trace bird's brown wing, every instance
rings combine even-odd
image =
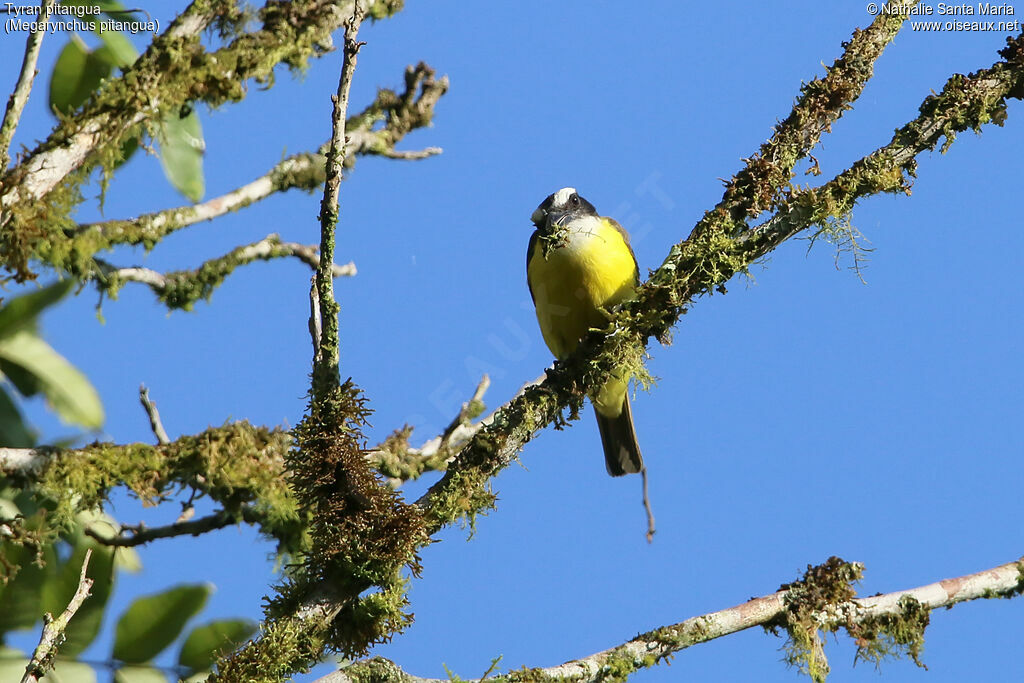
[[[532,288],[532,284],[529,279],[529,272],[528,274],[529,265],[534,249],[539,237],[539,229],[531,235],[529,242],[526,256],[527,274],[527,281],[531,296],[531,300],[536,304],[535,296]]]

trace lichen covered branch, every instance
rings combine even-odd
[[[622,681],[635,672],[655,665],[692,646],[760,625],[773,632],[781,629],[788,632],[787,659],[821,682],[828,670],[820,634],[844,629],[857,642],[858,657],[876,662],[883,655],[905,654],[918,662],[930,610],[981,598],[1010,598],[1024,593],[1024,561],[1011,562],[988,570],[903,591],[856,599],[852,584],[860,580],[863,566],[833,558],[823,564],[809,569],[799,581],[783,585],[778,592],[647,632],[618,646],[553,667],[520,669],[485,679],[507,683],[534,683],[544,681],[564,683],[597,683],[610,680]],[[321,679],[316,683],[361,683],[366,680],[381,683],[442,683],[440,679],[412,677],[384,658],[375,658],[354,663]]]
[[[10,160],[9,149],[23,111],[31,92],[36,74],[36,67],[48,19],[57,0],[43,0],[38,18],[38,28],[30,32],[26,42],[25,52],[17,83],[8,101],[0,128],[0,173],[6,170]]]
[[[216,288],[238,267],[259,260],[263,261],[284,257],[296,257],[314,269],[320,269],[320,260],[315,247],[281,241],[278,235],[270,235],[260,241],[236,248],[227,254],[207,261],[195,270],[176,271],[164,274],[148,268],[136,267],[118,268],[96,259],[101,268],[102,279],[98,280],[101,291],[116,294],[126,281],[146,284],[168,308],[190,310],[196,302],[210,297]],[[333,264],[325,270],[333,277],[353,276],[357,272],[354,262],[343,265]]]
[[[286,431],[255,426],[243,421],[210,428],[198,434],[183,436],[165,445],[95,443],[77,450],[43,449],[0,449],[0,475],[17,484],[32,488],[37,495],[54,503],[54,512],[47,517],[47,523],[58,527],[71,522],[77,512],[101,507],[114,487],[125,487],[147,505],[158,504],[183,489],[193,490],[219,503],[224,514],[236,520],[250,519],[259,523],[262,533],[278,541],[281,552],[289,553],[304,544],[304,528],[294,496],[284,481],[284,457],[292,444],[291,435]]]
[[[90,257],[123,244],[152,248],[164,237],[177,231],[243,209],[276,193],[296,189],[309,192],[323,187],[325,180],[324,158],[330,143],[326,143],[316,152],[306,152],[286,157],[263,175],[232,191],[198,204],[167,209],[124,220],[111,220],[74,226],[64,237],[53,237],[53,244],[35,254],[55,267],[67,270],[80,278],[88,278],[96,269]],[[359,113],[351,116],[346,124],[348,140],[345,166],[350,169],[358,156],[374,155],[391,156],[399,153],[393,147],[413,130],[431,125],[435,105],[448,88],[447,77],[436,78],[434,70],[423,62],[406,70],[404,92],[381,89],[372,103]]]
[[[334,295],[333,277],[328,266],[333,260],[336,232],[339,219],[339,200],[342,171],[348,152],[346,132],[349,97],[359,50],[358,33],[363,14],[357,6],[352,16],[345,24],[343,62],[337,92],[332,98],[332,133],[325,161],[325,183],[320,215],[320,251],[325,258],[316,271],[315,287],[321,325],[319,342],[316,346],[317,353],[313,360],[312,392],[314,403],[326,401],[328,394],[338,387],[339,357],[338,304]]]
[[[88,565],[91,557],[92,549],[86,549],[78,585],[74,594],[65,610],[56,619],[47,613],[44,618],[44,627],[39,644],[33,653],[22,679],[20,683],[35,683],[43,677],[50,666],[58,646],[71,619],[89,596],[94,581],[87,576]]]

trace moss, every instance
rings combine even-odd
[[[818,240],[823,240],[833,245],[835,250],[835,265],[837,270],[844,255],[849,254],[852,264],[848,267],[854,271],[863,283],[862,271],[866,264],[868,255],[874,250],[866,245],[868,239],[851,223],[849,215],[840,217],[829,217],[809,239],[808,252]]]
[[[442,483],[430,497],[429,514],[430,529],[439,529],[462,519],[471,530],[475,530],[476,516],[495,508],[497,498],[490,485],[490,473],[484,473],[477,468],[462,466],[458,468],[450,468],[443,478]],[[492,455],[490,450],[474,450],[473,453],[482,453],[484,458],[498,458]]]
[[[822,620],[817,616],[852,600],[856,593],[851,584],[861,579],[863,567],[855,563],[848,563],[837,557],[832,556],[823,565],[813,566],[809,565],[803,577],[798,581],[780,586],[779,591],[785,591],[785,611],[776,619],[764,627],[773,634],[780,628],[787,630],[788,638],[784,647],[786,663],[797,668],[817,683],[825,681],[830,670],[824,649],[820,631],[834,632],[839,628],[834,620]]]
[[[918,667],[927,668],[920,659],[924,644],[924,633],[930,621],[930,611],[912,596],[907,595],[901,598],[898,603],[900,611],[894,614],[867,617],[848,627],[849,634],[855,639],[857,646],[856,660],[872,661],[877,668],[886,657],[909,656]]]
[[[378,0],[370,5],[367,10],[367,16],[375,20],[383,19],[392,16],[404,8],[404,0]]]
[[[393,683],[402,681],[407,678],[404,672],[392,662],[382,657],[375,657],[370,659],[353,663],[342,669],[346,677],[354,683]]]
[[[204,49],[200,36],[173,37],[161,36],[119,77],[106,79],[85,104],[71,115],[63,116],[49,138],[29,154],[29,158],[65,145],[80,132],[84,120],[98,123],[94,148],[77,169],[38,201],[24,200],[6,208],[10,216],[0,238],[0,257],[18,282],[36,277],[28,263],[35,258],[79,277],[98,272],[90,257],[112,245],[111,240],[98,235],[74,235],[71,213],[82,200],[80,188],[99,168],[102,187],[122,158],[122,142],[140,136],[137,114],[144,113],[152,136],[156,122],[198,101],[214,107],[244,99],[247,80],[270,84],[275,66],[282,63],[297,69],[304,68],[310,57],[321,55],[329,41],[333,15],[324,11],[318,2],[269,2],[260,13],[263,29],[246,33],[238,31],[249,18],[232,0],[210,0],[193,4],[187,12],[195,17],[212,16],[220,35],[233,37],[231,44],[210,53]],[[401,9],[402,2],[380,0],[369,9],[374,17],[389,16]],[[1,184],[10,188],[19,185],[26,163],[6,175]],[[204,295],[202,291],[174,292],[174,299],[192,303]],[[313,178],[302,178],[303,187],[309,185]],[[140,237],[151,247],[151,237]]]
[[[297,503],[283,479],[283,456],[292,442],[287,432],[253,426],[243,421],[210,428],[197,435],[181,437],[167,446],[153,446],[139,443],[120,446],[107,443],[96,443],[73,452],[57,452],[39,475],[35,489],[37,494],[54,503],[54,511],[49,522],[57,528],[68,528],[78,510],[100,508],[113,488],[124,485],[146,505],[156,505],[185,487],[207,495],[241,520],[243,506],[251,506],[260,520],[261,532],[279,541],[279,549],[286,553],[298,552],[305,543]]]
[[[293,430],[294,444],[287,457],[289,481],[309,522],[310,545],[291,582],[282,587],[267,611],[273,619],[288,613],[320,587],[329,586],[340,594],[361,594],[366,586],[377,586],[379,591],[347,602],[326,633],[328,646],[351,657],[364,655],[372,644],[385,641],[411,623],[411,615],[406,613],[405,581],[400,573],[407,568],[414,577],[421,571],[417,550],[428,542],[420,509],[405,503],[397,493],[372,473],[366,458],[362,431],[368,412],[365,398],[350,380],[312,401],[306,418]]]
[[[23,200],[6,207],[3,228],[0,232],[0,256],[6,269],[13,274],[13,279],[18,282],[35,279],[36,275],[28,264],[33,258],[37,258],[37,249],[45,250],[54,243],[60,243],[64,231],[71,229],[75,223],[69,216],[83,199],[80,188],[89,175],[86,171],[79,171],[68,176],[42,199]],[[0,178],[0,185],[19,183],[16,172],[10,177]]]
[[[0,514],[0,527],[3,531],[3,539],[0,543],[0,594],[2,594],[6,584],[17,577],[20,571],[28,567],[42,568],[47,564],[46,557],[52,554],[52,546],[58,536],[56,532],[46,521],[47,513],[46,509],[38,509],[27,515],[20,514],[10,519]]]
[[[219,663],[217,671],[207,680],[211,683],[275,683],[288,679],[296,672],[306,672],[311,664],[319,660],[324,650],[324,636],[327,630],[327,620],[308,618],[304,619],[288,618],[266,625],[258,641],[259,647],[244,646],[229,658]]]

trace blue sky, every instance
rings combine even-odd
[[[676,328],[673,346],[650,348],[657,386],[634,399],[635,424],[649,470],[658,534],[648,546],[638,478],[610,479],[604,472],[597,430],[589,413],[567,430],[542,432],[495,482],[499,509],[480,521],[470,543],[465,530],[448,529],[423,553],[424,575],[411,586],[414,627],[378,651],[418,676],[479,678],[499,654],[503,668],[553,665],[613,646],[647,630],[767,594],[833,554],[868,566],[861,595],[908,588],[1002,564],[1021,554],[1020,506],[1022,382],[1020,154],[1024,146],[1024,107],[1011,101],[1007,126],[963,135],[946,154],[923,154],[913,197],[875,197],[859,204],[852,219],[874,248],[861,282],[829,245],[791,240],[721,296],[700,299]],[[374,409],[372,443],[409,422],[417,444],[443,428],[486,371],[493,379],[486,403],[496,407],[551,363],[531,307],[524,272],[530,213],[547,194],[569,184],[632,232],[642,275],[655,267],[721,197],[722,185],[788,113],[801,82],[821,74],[853,30],[872,20],[862,3],[486,3],[411,0],[400,15],[365,28],[351,106],[361,108],[380,86],[398,88],[405,66],[423,59],[452,80],[430,129],[409,135],[402,148],[442,146],[444,155],[416,163],[363,158],[342,187],[338,261],[355,260],[359,276],[336,283],[341,308],[342,370],[364,389]],[[254,264],[233,275],[192,313],[165,313],[146,288],[130,286],[95,315],[96,295],[88,289],[45,319],[46,338],[93,379],[109,414],[103,437],[119,442],[153,440],[136,395],[140,382],[149,386],[172,438],[232,419],[293,426],[302,416],[310,366],[307,268],[296,261]],[[201,113],[206,140],[207,198],[263,174],[284,155],[315,148],[329,136],[330,95],[336,88],[341,55],[331,53],[298,78],[281,71],[273,89],[252,86],[242,104]],[[825,180],[884,143],[952,73],[991,66],[1006,34],[994,32],[913,32],[908,25],[882,56],[863,95],[815,151]],[[248,530],[228,530],[209,538],[169,541],[142,550],[143,574],[123,577],[112,602],[115,615],[135,597],[180,582],[212,581],[219,588],[202,618],[258,615],[272,576],[271,548]],[[983,601],[933,613],[924,655],[927,672],[904,660],[884,663],[886,680],[956,681],[1002,678],[1023,668],[1016,646],[1024,602]],[[164,270],[187,267],[274,232],[291,241],[316,243],[319,196],[291,193],[170,237],[150,254],[124,250],[110,260]],[[756,629],[693,648],[634,680],[791,681],[797,675],[781,662],[781,640]],[[156,158],[137,155],[110,185],[103,216],[118,218],[185,203],[167,186]],[[53,122],[44,105],[47,76],[64,37],[44,40],[40,80],[16,141],[44,138]],[[852,664],[854,649],[845,636],[828,645],[835,681],[877,680],[873,666]],[[177,511],[143,511],[122,495],[112,512],[125,522],[167,520]],[[34,404],[30,415],[50,439],[71,433]],[[19,63],[22,37],[1,37],[0,64]],[[152,9],[165,26],[181,2]],[[79,218],[98,219],[97,201],[88,201]],[[9,92],[16,72],[4,68],[0,91]],[[109,638],[89,652],[103,658]]]

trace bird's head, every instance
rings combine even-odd
[[[567,187],[561,189],[547,197],[532,214],[531,221],[542,234],[549,235],[553,234],[576,218],[587,216],[598,216],[595,207],[579,195],[575,188]]]

